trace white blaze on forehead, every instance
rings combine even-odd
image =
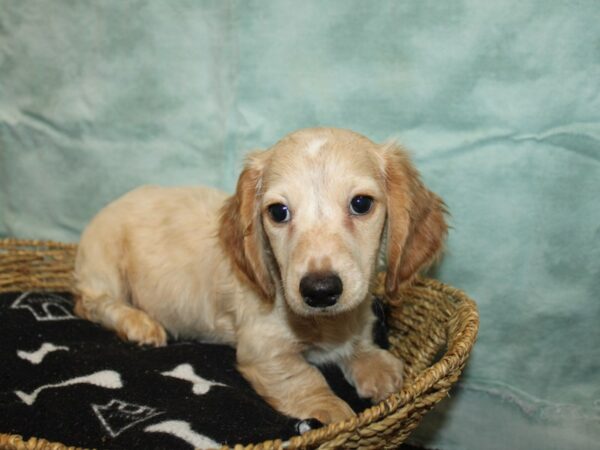
[[[307,144],[307,145],[305,149],[306,153],[310,156],[315,156],[326,142],[326,138],[317,138],[312,140]]]

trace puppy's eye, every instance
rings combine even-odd
[[[291,215],[289,210],[287,206],[280,203],[276,203],[268,206],[268,210],[269,214],[273,220],[278,223],[283,223],[287,222],[291,219]]]
[[[350,203],[349,209],[351,214],[356,215],[362,215],[366,214],[371,210],[374,200],[372,197],[364,195],[358,195],[353,197]]]

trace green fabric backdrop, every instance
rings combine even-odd
[[[453,216],[447,256],[435,276],[467,291],[480,304],[481,333],[468,370],[452,397],[431,413],[412,439],[438,449],[598,449],[600,433],[600,7],[599,1],[262,1],[0,1],[0,235],[75,241],[85,224],[102,205],[135,186],[146,183],[211,185],[231,191],[246,151],[270,145],[287,132],[306,126],[323,125],[351,128],[379,141],[395,136],[410,148],[427,183],[445,199]]]

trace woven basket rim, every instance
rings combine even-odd
[[[466,361],[475,342],[479,324],[479,316],[475,302],[459,289],[429,278],[418,277],[413,285],[436,291],[444,295],[455,307],[454,317],[460,313],[462,319],[454,321],[452,317],[448,320],[446,350],[441,358],[418,374],[398,392],[379,403],[364,410],[355,417],[295,436],[285,441],[278,439],[266,441],[259,444],[237,445],[233,447],[222,446],[221,449],[232,448],[240,449],[263,448],[300,448],[322,444],[344,433],[351,433],[375,423],[405,407],[426,393],[452,373],[459,373]],[[77,243],[67,243],[50,240],[42,240],[5,238],[0,240],[0,259],[5,255],[30,255],[68,251],[75,252]],[[57,450],[72,448],[59,443],[52,443],[46,440],[33,437],[26,441],[19,435],[0,433],[0,448],[29,448],[42,449],[51,448]],[[0,292],[8,292],[11,290],[0,287]],[[394,304],[395,299],[388,299],[390,304]],[[43,292],[43,287],[37,289]]]

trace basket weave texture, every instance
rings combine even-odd
[[[395,298],[387,298],[391,351],[405,361],[405,384],[401,390],[380,403],[363,411],[354,418],[311,431],[283,442],[277,439],[256,444],[236,445],[235,450],[253,450],[311,448],[327,449],[384,448],[397,448],[418,424],[425,413],[448,394],[449,390],[459,377],[476,339],[479,321],[476,304],[459,290],[431,279],[419,278],[412,286],[405,289]],[[38,291],[73,292],[72,274],[76,245],[57,242],[5,239],[0,241],[0,292]],[[21,436],[0,433],[0,449],[37,450],[80,449],[34,437],[24,440]],[[374,292],[381,296],[382,275]]]

